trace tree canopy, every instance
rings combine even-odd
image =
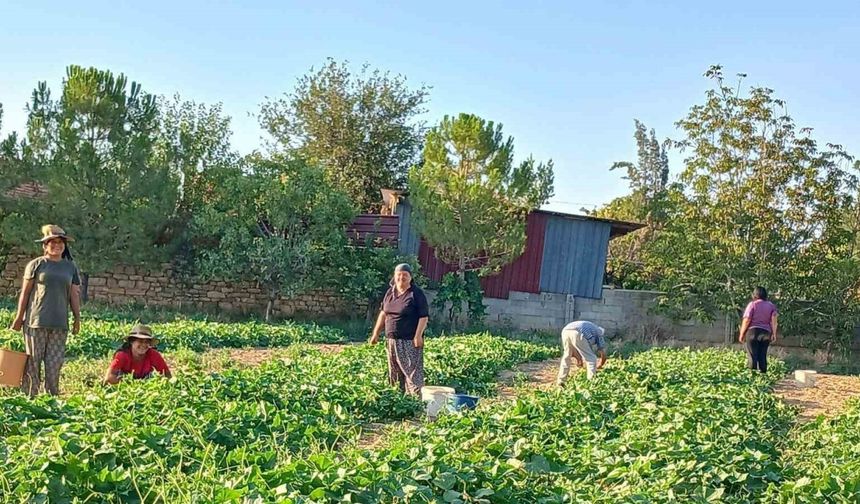
[[[262,105],[260,116],[261,125],[275,141],[275,149],[307,160],[324,168],[329,182],[350,196],[363,211],[378,208],[381,200],[380,188],[402,188],[407,170],[418,161],[424,133],[424,124],[417,119],[424,111],[423,106],[428,99],[429,87],[410,88],[404,77],[370,69],[367,64],[356,74],[350,71],[347,63],[330,60],[322,68],[312,70],[299,79],[294,90],[281,98],[269,100]]]
[[[410,170],[409,188],[418,230],[430,245],[434,247],[438,258],[455,266],[460,274],[470,271],[493,272],[522,254],[525,242],[525,226],[527,214],[547,201],[553,193],[553,162],[537,163],[531,158],[514,165],[513,137],[504,137],[501,125],[470,114],[461,114],[455,117],[446,116],[427,136],[424,151],[424,164]]]

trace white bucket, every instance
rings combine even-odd
[[[448,396],[453,394],[456,392],[454,388],[441,386],[425,386],[421,388],[422,400],[427,403],[426,410],[427,416],[431,418],[436,418],[440,410],[442,410],[446,405]]]

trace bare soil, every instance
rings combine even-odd
[[[286,348],[249,348],[247,349],[222,349],[214,350],[215,353],[226,351],[229,359],[238,364],[246,366],[256,366],[270,360],[283,358]],[[348,343],[344,344],[313,344],[310,346],[325,353],[338,353],[354,343]]]
[[[805,423],[811,421],[821,415],[832,417],[843,411],[846,401],[854,397],[860,396],[860,377],[825,374],[817,374],[815,387],[805,387],[794,380],[793,375],[779,382],[775,387],[774,392],[786,403],[800,408],[798,422]]]
[[[515,369],[502,371],[498,378],[499,382],[498,399],[514,399],[517,394],[517,385],[534,389],[545,390],[551,389],[555,384],[557,378],[560,362],[559,358],[529,362],[518,365]],[[576,373],[578,369],[574,361],[571,373]]]
[[[355,445],[358,449],[371,450],[378,448],[390,431],[398,429],[413,429],[421,425],[423,418],[411,418],[393,422],[381,423],[371,423],[363,426],[361,434]]]

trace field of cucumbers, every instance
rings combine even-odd
[[[69,338],[69,361],[64,369],[60,400],[41,396],[32,402],[13,389],[0,389],[0,502],[292,503],[333,502],[544,503],[689,502],[860,503],[860,401],[839,416],[798,425],[795,412],[772,394],[772,386],[788,369],[777,361],[766,377],[744,370],[744,355],[728,350],[655,349],[611,361],[596,381],[577,374],[564,389],[547,391],[523,387],[514,399],[482,400],[477,410],[442,415],[433,423],[421,419],[422,404],[386,386],[383,346],[347,345],[341,352],[321,352],[312,343],[340,343],[347,339],[340,330],[311,324],[214,323],[203,320],[177,320],[151,324],[164,342],[160,345],[175,372],[174,378],[129,382],[107,388],[97,384],[111,354],[133,321],[121,313],[98,312],[85,321],[81,334]],[[428,384],[451,386],[489,399],[495,393],[498,373],[524,362],[558,357],[559,349],[482,334],[428,338],[424,357]],[[256,367],[230,361],[229,352],[214,348],[275,347],[272,359]],[[6,330],[0,334],[1,348],[20,348],[19,336]],[[12,311],[0,308],[0,324],[8,328]],[[365,443],[371,424],[378,439]]]

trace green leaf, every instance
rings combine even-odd
[[[527,471],[538,474],[547,473],[552,471],[549,461],[545,457],[541,455],[534,455],[526,465],[525,463],[525,467]]]
[[[715,502],[720,501],[725,491],[724,488],[720,487],[713,490],[707,496],[707,502]]]
[[[461,494],[453,490],[447,490],[443,495],[444,501],[450,503],[459,503],[463,502],[461,499]]]
[[[449,473],[441,473],[434,478],[434,483],[440,488],[445,490],[449,490],[453,488],[457,481],[457,477],[453,474]]]

